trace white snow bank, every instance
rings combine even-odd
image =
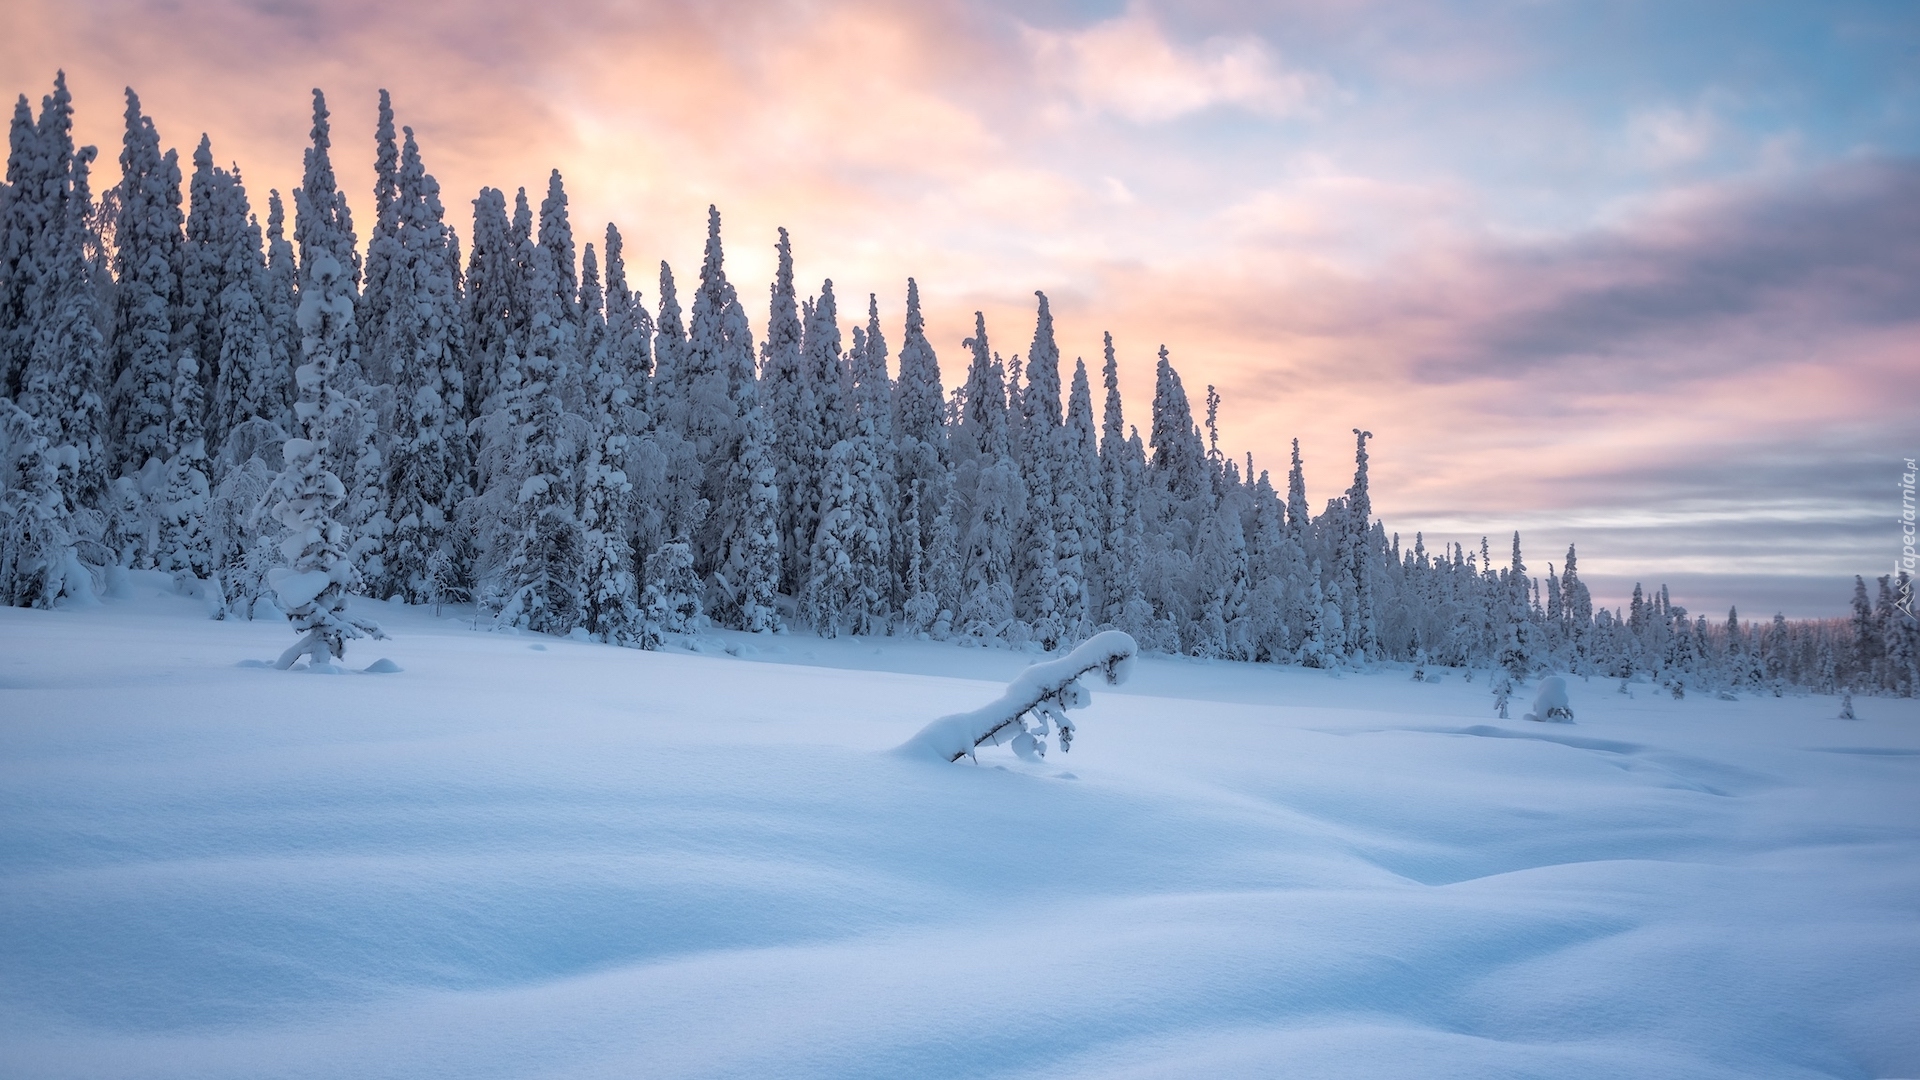
[[[790,663],[661,652],[475,632],[472,619],[381,607],[407,678],[288,678],[234,660],[273,653],[288,634],[284,621],[215,621],[160,580],[81,612],[0,611],[0,1072],[9,1080],[517,1080],[532,1075],[576,1080],[891,1080],[897,1076],[1059,1080],[1159,1077],[1847,1080],[1920,1074],[1920,702],[1859,697],[1857,722],[1836,721],[1838,697],[1627,697],[1569,676],[1583,728],[1487,721],[1485,680],[1411,683],[1402,671],[1345,674],[1141,655],[1125,687],[1101,693],[1097,738],[1076,742],[1073,783],[983,769],[945,769],[888,754],[928,718],[994,699],[1022,668],[1015,653],[888,639],[777,638]]]
[[[979,746],[1009,743],[1020,757],[1035,760],[1045,755],[1049,726],[1058,728],[1062,752],[1069,751],[1076,728],[1065,712],[1090,705],[1091,693],[1076,680],[1088,672],[1100,670],[1109,686],[1125,683],[1138,650],[1134,639],[1123,631],[1109,630],[1095,635],[1061,658],[1032,665],[1018,675],[998,700],[980,708],[937,718],[898,749],[906,756],[933,758],[950,762],[973,756]],[[1024,720],[1029,713],[1036,719],[1031,727]]]

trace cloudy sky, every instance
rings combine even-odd
[[[1517,527],[1537,573],[1577,541],[1584,573],[1616,604],[1636,580],[1667,583],[1694,610],[1840,614],[1852,574],[1886,574],[1897,551],[1898,473],[1920,436],[1920,9],[1911,3],[1470,2],[902,3],[537,3],[11,0],[0,55],[0,90],[40,95],[63,66],[78,101],[80,136],[116,156],[122,86],[132,85],[183,157],[204,130],[257,196],[297,181],[312,86],[326,89],[334,114],[336,163],[366,226],[376,90],[390,88],[463,232],[479,185],[540,188],[550,167],[565,174],[578,231],[619,222],[633,263],[695,268],[709,201],[724,212],[730,274],[750,301],[772,276],[774,228],[791,229],[802,279],[833,278],[844,308],[871,291],[897,328],[907,275],[919,279],[949,385],[977,308],[999,352],[1025,351],[1037,288],[1049,294],[1066,350],[1098,365],[1102,330],[1115,334],[1133,422],[1145,421],[1154,352],[1164,342],[1194,397],[1219,386],[1223,443],[1280,473],[1291,437],[1300,437],[1316,506],[1351,480],[1352,427],[1372,429],[1375,506],[1392,531],[1503,549]]]

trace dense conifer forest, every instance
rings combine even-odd
[[[291,653],[321,660],[379,628],[347,603],[353,593],[420,604],[470,603],[490,623],[647,649],[710,624],[748,631],[902,636],[1054,651],[1113,627],[1162,652],[1333,669],[1385,661],[1487,669],[1495,686],[1548,671],[1651,681],[1673,693],[1833,689],[1913,695],[1920,677],[1915,620],[1896,603],[1906,578],[1857,579],[1848,619],[1710,618],[1637,586],[1629,610],[1595,609],[1572,547],[1540,574],[1523,559],[1521,541],[1435,549],[1388,531],[1371,509],[1367,431],[1356,429],[1350,483],[1314,511],[1297,442],[1287,475],[1277,478],[1222,449],[1212,386],[1198,411],[1166,347],[1159,348],[1150,413],[1125,412],[1112,339],[1093,364],[1060,354],[1046,295],[1038,293],[1031,337],[1002,353],[980,317],[944,376],[913,279],[904,283],[904,323],[882,323],[880,300],[795,281],[793,241],[782,229],[761,334],[726,269],[719,210],[709,210],[704,258],[693,279],[628,266],[616,226],[577,241],[560,172],[539,192],[478,191],[464,245],[416,140],[382,95],[373,133],[377,180],[359,232],[335,177],[333,121],[317,89],[301,187],[259,203],[203,136],[184,164],[128,90],[117,178],[101,187],[97,150],[73,145],[71,98],[61,77],[35,111],[23,95],[14,109],[0,210],[0,601],[25,607],[88,601],[128,569],[163,570],[221,617],[290,619],[301,636]]]

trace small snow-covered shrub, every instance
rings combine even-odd
[[[971,756],[983,745],[1010,744],[1015,753],[1031,761],[1044,757],[1050,727],[1057,728],[1062,752],[1069,751],[1076,728],[1066,711],[1086,707],[1091,701],[1091,692],[1077,680],[1089,672],[1099,670],[1109,685],[1124,684],[1138,650],[1135,640],[1124,631],[1108,630],[1093,636],[1064,657],[1032,665],[1013,680],[999,699],[981,708],[935,719],[898,749],[902,754],[951,762]]]
[[[1549,676],[1541,681],[1531,711],[1525,715],[1525,720],[1542,722],[1551,721],[1568,722],[1573,721],[1573,712],[1569,705],[1565,680],[1558,676]]]

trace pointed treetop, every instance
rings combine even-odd
[[[1052,430],[1059,427],[1062,420],[1059,354],[1049,302],[1044,292],[1036,291],[1038,306],[1034,335],[1025,360],[1022,414],[1026,422],[1029,439],[1044,440]]]
[[[546,251],[558,280],[557,291],[567,302],[566,307],[572,311],[572,300],[577,295],[576,252],[568,210],[568,199],[560,172],[555,168],[550,174],[547,190],[540,209],[539,243]]]
[[[316,253],[324,249],[345,273],[351,295],[359,280],[360,261],[350,212],[344,196],[339,190],[330,158],[330,120],[323,92],[316,87],[313,91],[313,124],[311,130],[311,144],[304,153],[304,172],[302,186],[295,191],[296,215],[295,238],[303,274],[311,276]]]
[[[397,182],[399,167],[399,153],[396,146],[395,119],[389,92],[382,88],[379,92],[378,119],[376,131],[375,192],[377,220],[384,220],[397,195]]]

